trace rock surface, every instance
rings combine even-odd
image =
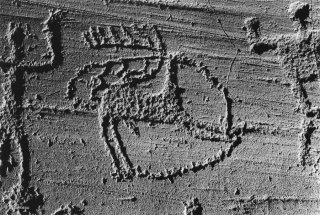
[[[242,0],[238,1],[178,0],[106,0],[102,1],[42,0],[0,0],[0,80],[1,84],[0,129],[0,214],[88,214],[231,214],[319,214],[320,147],[319,143],[320,93],[319,87],[320,47],[319,2],[269,1]]]

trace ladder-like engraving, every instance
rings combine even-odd
[[[165,48],[163,45],[161,37],[155,25],[150,28],[145,25],[143,26],[139,26],[134,24],[129,27],[126,27],[122,25],[118,26],[108,26],[107,28],[99,27],[101,26],[92,27],[87,31],[83,33],[83,35],[85,42],[89,47],[93,49],[108,48],[122,48],[141,49],[148,50],[156,52],[164,52]]]

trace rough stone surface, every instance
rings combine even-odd
[[[319,86],[320,48],[319,1],[267,1],[243,0],[239,1],[177,0],[114,0],[90,1],[52,0],[12,1],[0,0],[0,97],[0,214],[36,215],[45,214],[60,215],[131,214],[185,214],[192,215],[213,214],[217,215],[254,214],[319,214],[320,147],[319,143],[320,91]]]

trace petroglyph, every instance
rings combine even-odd
[[[5,177],[8,171],[12,170],[14,166],[14,162],[11,155],[13,149],[17,147],[19,154],[19,160],[18,164],[19,168],[18,183],[3,195],[3,201],[7,203],[9,207],[7,213],[24,214],[28,213],[35,214],[39,208],[43,204],[42,195],[32,187],[29,187],[30,175],[30,155],[28,137],[24,130],[23,113],[23,101],[25,89],[25,73],[41,73],[50,71],[58,66],[62,64],[61,39],[61,21],[65,15],[65,12],[58,10],[51,10],[48,17],[43,23],[43,27],[42,32],[47,40],[47,51],[42,57],[49,60],[31,61],[25,61],[26,51],[25,52],[24,42],[30,35],[28,24],[24,26],[20,23],[16,23],[10,22],[5,36],[9,45],[12,47],[9,55],[5,60],[0,62],[1,70],[5,75],[5,79],[2,87],[4,94],[1,107],[1,126],[0,130],[1,134],[0,151],[0,169],[1,177]]]
[[[313,116],[318,114],[318,107],[312,107],[312,104],[308,97],[304,84],[310,82],[315,81],[318,77],[318,73],[320,42],[320,38],[319,31],[309,29],[306,20],[309,16],[309,5],[302,3],[293,3],[289,8],[290,18],[298,24],[298,29],[295,34],[278,35],[271,37],[262,37],[260,30],[260,21],[255,17],[247,18],[244,22],[244,28],[247,32],[248,43],[250,44],[250,51],[259,54],[259,55],[270,50],[275,50],[275,54],[277,55],[286,77],[290,80],[292,93],[297,101],[297,106],[295,109],[296,112],[304,114],[308,116]]]
[[[58,209],[54,212],[53,211],[52,215],[83,215],[85,214],[85,210],[80,208],[80,207],[74,205],[70,203],[71,204],[65,205],[63,205]]]
[[[312,102],[308,99],[308,93],[305,87],[305,84],[311,82],[318,81],[319,75],[319,68],[320,63],[319,59],[320,51],[320,31],[310,29],[308,20],[310,11],[309,3],[295,2],[291,4],[290,3],[288,11],[290,19],[293,21],[297,28],[296,33],[292,34],[277,35],[272,37],[265,37],[261,36],[259,19],[255,17],[248,18],[244,21],[245,25],[243,29],[247,31],[247,38],[250,45],[250,51],[260,55],[270,50],[274,50],[285,74],[285,77],[291,82],[291,91],[297,102],[295,112],[302,114],[301,131],[298,138],[300,142],[299,149],[299,163],[304,166],[308,163],[311,165],[310,151],[312,134],[316,128],[312,120],[315,120],[319,118],[319,106],[312,106]]]
[[[300,144],[300,153],[299,158],[301,165],[305,166],[307,164],[311,164],[313,163],[310,159],[311,142],[311,138],[312,134],[316,129],[316,126],[315,128],[312,120],[308,120],[310,121],[302,121],[301,128],[302,131],[299,135]]]
[[[183,204],[185,207],[184,211],[184,215],[202,215],[203,209],[200,203],[198,198],[195,198],[187,202],[183,202]]]
[[[41,194],[39,190],[33,187],[27,187],[22,189],[20,185],[18,184],[12,187],[11,187],[9,191],[5,192],[2,198],[3,202],[9,205],[8,206],[7,214],[42,214],[43,212],[42,206],[44,205],[44,198],[42,194]]]
[[[319,7],[314,1],[298,2],[289,5],[287,1],[249,0],[243,1],[169,0],[146,0],[78,1],[64,0],[10,1],[0,0],[0,66],[0,102],[0,214],[193,214],[214,214],[218,215],[245,214],[318,214],[319,202],[320,148],[319,144],[320,86],[318,81]],[[246,19],[246,33],[241,29],[245,17],[259,17]]]
[[[161,38],[160,34],[155,25],[149,27],[145,25],[144,26],[140,26],[132,24],[130,27],[120,26],[109,26],[105,28],[98,26],[94,27],[90,27],[89,31],[84,32],[83,35],[85,42],[89,47],[93,49],[108,48],[122,48],[139,49],[143,49],[161,53],[165,51],[165,48]]]
[[[114,36],[119,34],[115,33],[115,28],[109,26],[107,31],[100,27],[90,28],[89,32],[84,32],[84,38],[90,48],[133,48],[151,50],[153,54],[148,56],[126,57],[99,62],[95,62],[85,65],[76,72],[76,76],[69,81],[66,94],[66,98],[74,101],[74,107],[89,109],[97,108],[99,120],[101,137],[112,159],[112,164],[114,171],[111,175],[118,181],[131,179],[135,176],[161,180],[166,179],[172,180],[179,175],[184,174],[191,170],[195,171],[222,161],[225,156],[230,156],[232,151],[239,143],[244,127],[240,128],[233,125],[232,100],[229,96],[228,89],[218,82],[217,78],[211,76],[207,67],[181,53],[167,53],[160,35],[155,26],[151,26],[153,38],[147,37],[142,41],[149,41],[146,43],[132,38],[124,26],[120,26],[117,31],[122,32],[121,36]],[[147,170],[142,170],[139,166],[134,167],[127,154],[125,146],[118,129],[119,124],[123,123],[134,135],[140,135],[136,122],[149,122],[157,124],[173,124],[179,127],[180,132],[184,132],[197,139],[215,141],[229,142],[229,146],[206,160],[193,163],[189,166],[181,167],[176,170],[169,170],[165,172],[151,173]],[[205,123],[194,118],[183,108],[181,95],[183,91],[178,85],[178,75],[179,66],[195,67],[197,73],[201,73],[205,80],[210,83],[211,88],[220,91],[226,105],[225,115],[221,124]],[[85,102],[74,97],[76,90],[76,81],[83,75],[97,68],[101,68],[101,73],[91,78],[89,86],[91,87],[90,100]],[[162,89],[155,93],[145,93],[137,89],[138,84],[153,78],[165,66],[166,73]],[[143,67],[139,69],[130,69],[129,64],[135,61],[143,61]],[[108,75],[114,75],[120,78],[116,81],[108,84],[103,77]],[[131,31],[135,31],[139,34],[143,35],[143,30],[131,27]],[[157,65],[154,69],[150,65],[150,61],[156,61]],[[117,64],[119,70],[112,70]],[[107,36],[105,32],[109,32]]]

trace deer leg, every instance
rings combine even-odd
[[[110,118],[107,114],[106,116],[100,116],[99,119],[100,122],[99,123],[101,127],[101,134],[100,134],[103,141],[104,141],[105,149],[109,154],[112,160],[112,167],[114,171],[111,174],[112,177],[119,178],[120,176],[120,160],[118,159],[116,150],[111,143],[111,141],[108,137],[108,131],[110,124]]]
[[[123,121],[125,125],[131,132],[132,133],[136,135],[136,136],[140,136],[140,134],[139,127],[137,127],[136,122],[133,120],[123,120]]]
[[[3,132],[3,133],[0,138],[1,138],[0,143],[0,175],[1,177],[5,177],[7,173],[7,172],[12,170],[13,166],[12,162],[10,162],[11,155],[10,154],[12,149],[10,148],[12,147],[11,145],[10,136],[5,132]]]
[[[119,159],[120,163],[120,176],[119,180],[132,179],[132,178],[134,174],[133,169],[133,165],[130,160],[126,151],[126,149],[122,140],[120,134],[118,130],[118,123],[120,122],[117,122],[114,120],[113,119],[110,125],[110,129],[112,133],[112,139],[115,145],[115,149]]]

